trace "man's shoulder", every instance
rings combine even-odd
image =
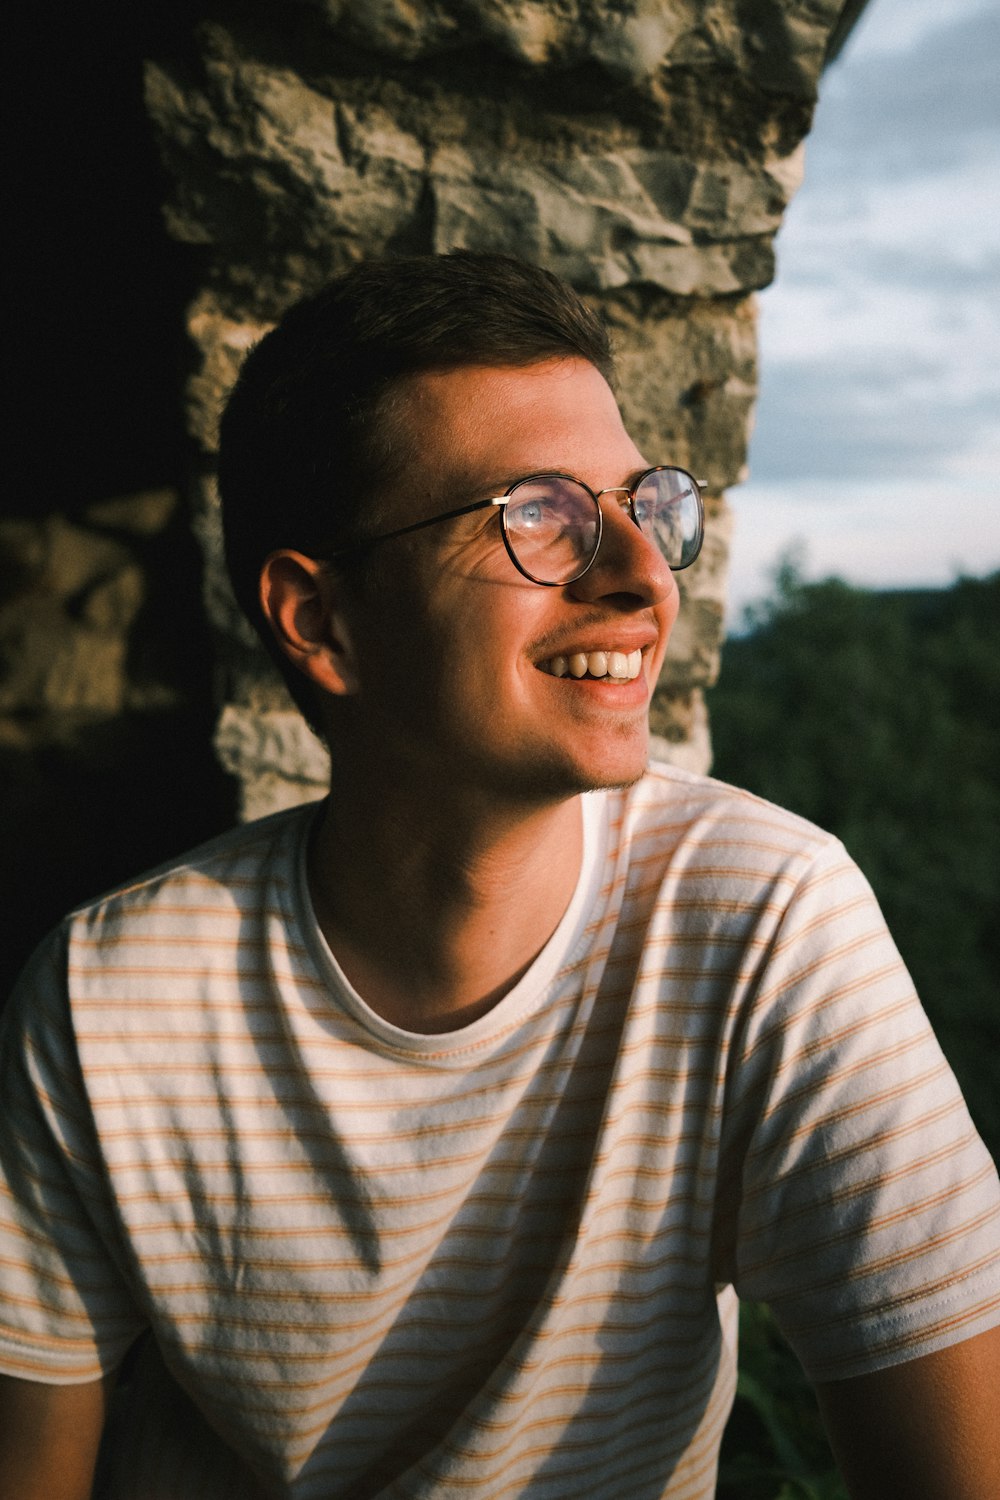
[[[81,1060],[86,1036],[99,1048],[110,1035],[118,1046],[128,1036],[145,1046],[151,1016],[161,1034],[176,1029],[186,1036],[199,1017],[218,1003],[242,1004],[244,979],[266,973],[268,953],[281,962],[303,949],[302,856],[316,804],[306,804],[233,829],[75,908],[43,939],[25,965],[4,1012],[4,1022],[14,1033],[43,1031],[53,1039],[74,1030]]]
[[[839,844],[835,837],[805,818],[742,788],[659,761],[651,761],[642,779],[628,792],[626,800],[629,814],[649,827],[661,826],[692,831],[712,829],[716,837],[729,832],[735,837],[756,833],[764,837],[769,833],[793,847],[814,852]]]
[[[621,830],[629,861],[645,864],[651,875],[656,864],[719,881],[727,877],[767,888],[776,879],[795,882],[817,866],[852,866],[840,840],[806,819],[741,788],[661,762],[652,762],[641,780],[623,794],[620,806]]]
[[[314,813],[316,804],[305,804],[235,827],[82,904],[69,913],[62,927],[72,936],[111,937],[136,922],[142,923],[157,920],[194,923],[256,903],[265,887],[290,887],[306,826]]]

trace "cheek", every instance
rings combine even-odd
[[[391,560],[386,558],[377,586],[365,597],[360,631],[362,664],[378,697],[399,694],[407,712],[424,712],[428,717],[480,715],[493,716],[504,702],[512,707],[531,684],[530,642],[551,625],[549,592],[527,583],[513,569],[501,544],[495,545],[483,565],[473,571],[463,557],[463,567],[424,540],[422,546],[400,544]]]
[[[412,604],[398,587],[383,587],[368,589],[358,606],[353,635],[359,672],[361,693],[373,710],[385,700],[390,702],[402,693],[408,693],[416,677],[420,676],[421,662],[427,660],[430,651],[422,647],[423,637]]]
[[[419,598],[407,578],[397,589],[388,591],[370,618],[370,633],[363,657],[369,691],[389,712],[414,725],[439,718],[475,689],[480,663],[475,619],[434,607],[438,602]]]

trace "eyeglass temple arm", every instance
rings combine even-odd
[[[332,551],[328,555],[331,560],[341,556],[373,546],[377,543],[415,532],[445,520],[456,518],[491,505],[507,504],[508,496],[481,500],[446,512],[432,516],[391,531],[360,539]]]

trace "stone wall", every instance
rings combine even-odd
[[[172,235],[204,248],[205,280],[188,313],[197,366],[188,385],[188,422],[200,456],[194,523],[206,556],[206,605],[217,637],[221,709],[217,753],[239,780],[247,816],[320,791],[327,775],[322,752],[305,730],[233,608],[221,570],[211,470],[218,408],[243,353],[290,301],[366,255],[465,248],[502,248],[565,274],[601,311],[615,332],[627,419],[645,452],[692,468],[707,484],[711,522],[703,558],[682,580],[683,614],[654,700],[654,729],[672,759],[705,769],[711,755],[702,692],[716,674],[723,626],[729,512],[723,493],[743,476],[756,381],[754,292],[773,276],[773,238],[802,171],[802,147],[824,58],[858,4],[827,0],[389,0],[359,6],[336,0],[228,4],[218,0],[147,67],[147,106],[173,187],[167,212]]]

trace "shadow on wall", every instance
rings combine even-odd
[[[234,797],[211,752],[212,693],[210,643],[201,605],[200,562],[179,494],[188,458],[179,403],[184,307],[200,279],[197,252],[169,241],[160,214],[166,188],[143,110],[141,61],[155,41],[153,9],[99,0],[94,6],[62,9],[55,25],[42,7],[20,12],[18,34],[9,50],[5,92],[19,137],[8,167],[18,220],[7,229],[15,263],[3,337],[17,384],[6,400],[7,460],[0,530],[0,824],[2,828],[0,996],[34,944],[68,906],[232,823]]]
[[[200,608],[198,551],[174,491],[160,490],[94,504],[75,522],[61,515],[0,520],[0,811],[4,856],[0,870],[0,908],[5,913],[0,951],[0,993],[5,996],[16,971],[38,939],[71,906],[235,822],[235,791],[212,755],[211,646]]]

